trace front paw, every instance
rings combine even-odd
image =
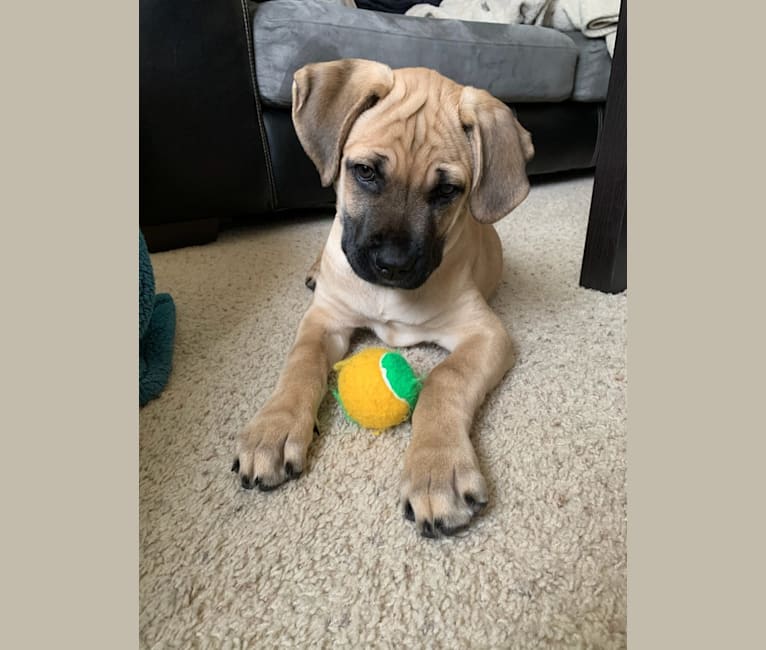
[[[312,421],[301,421],[288,411],[271,411],[258,413],[238,435],[237,454],[231,470],[238,473],[243,488],[250,489],[257,487],[262,491],[273,490],[288,480],[298,478],[303,472],[306,465],[307,451],[313,436],[314,426]]]
[[[470,443],[467,439],[463,445],[436,445],[412,443],[406,454],[400,494],[400,502],[405,517],[416,523],[417,530],[425,537],[433,538],[440,534],[451,535],[466,528],[472,519],[486,504],[488,500],[486,483],[479,469],[477,458]]]

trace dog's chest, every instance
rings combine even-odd
[[[373,330],[378,338],[387,346],[396,347],[405,347],[410,346],[430,339],[421,328],[409,326],[394,322],[387,322],[385,323],[377,323],[373,326]]]
[[[434,316],[433,310],[428,308],[428,303],[419,303],[404,299],[396,292],[380,292],[375,296],[374,305],[368,305],[367,326],[387,345],[395,347],[414,345],[430,338],[430,329],[428,325]]]
[[[352,273],[343,277],[341,282],[333,281],[333,290],[329,291],[319,283],[318,299],[325,304],[342,320],[353,324],[357,327],[370,329],[387,345],[394,347],[407,346],[432,339],[433,333],[433,325],[439,318],[444,306],[430,296],[401,290],[392,290],[375,287],[361,280]]]

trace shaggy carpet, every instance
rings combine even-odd
[[[164,393],[140,411],[140,641],[144,648],[422,648],[614,648],[626,646],[626,334],[627,300],[577,286],[593,180],[583,175],[534,184],[528,199],[510,216],[497,224],[505,250],[505,278],[492,304],[517,342],[519,361],[479,411],[472,434],[490,490],[490,505],[462,536],[432,540],[420,538],[398,509],[398,478],[410,431],[408,423],[376,438],[348,423],[330,395],[319,409],[320,434],[310,448],[308,472],[271,494],[241,489],[231,469],[236,434],[269,395],[311,294],[302,282],[329,229],[330,219],[284,219],[225,230],[216,243],[152,255],[158,291],[171,292],[178,307],[174,367]],[[444,352],[430,344],[404,351],[417,372],[425,373],[443,358]],[[364,333],[353,340],[354,351],[376,340]]]

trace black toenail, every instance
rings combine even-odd
[[[413,509],[409,501],[407,501],[405,505],[404,514],[404,516],[407,520],[411,521],[415,521],[415,517]]]
[[[314,424],[313,431],[315,433],[318,435],[322,435],[321,434],[318,428],[317,424]]]
[[[432,538],[432,539],[436,537],[436,535],[430,522],[426,521],[423,524],[421,533],[423,537]]]
[[[247,476],[243,475],[241,478],[241,484],[243,488],[247,489],[251,489],[254,487],[255,483],[251,483],[251,482]]]
[[[291,462],[287,462],[285,465],[285,472],[288,479],[296,479],[300,477],[302,473],[301,471],[296,471]]]
[[[475,514],[481,510],[487,505],[487,501],[478,501],[472,494],[468,493],[464,495],[464,499],[467,504],[472,510],[474,514]]]
[[[233,472],[238,473],[239,471],[240,466],[240,462],[238,458],[235,458],[232,465],[231,470]]]

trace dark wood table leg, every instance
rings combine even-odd
[[[580,277],[580,286],[610,293],[618,293],[626,289],[627,279],[626,168],[627,131],[626,86],[626,45],[627,35],[626,0],[622,0],[617,34],[606,103],[604,123],[596,166],[592,199]]]

